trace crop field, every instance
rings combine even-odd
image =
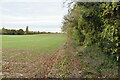
[[[31,73],[31,72],[35,74],[36,74],[35,69],[39,70],[37,69],[39,66],[39,69],[43,69],[44,67],[41,66],[42,63],[46,63],[44,61],[45,57],[47,59],[49,59],[50,56],[54,55],[57,50],[64,44],[66,40],[66,36],[63,34],[40,34],[38,35],[3,35],[2,38],[2,54],[3,64],[2,68],[3,66],[3,71],[4,77],[18,77],[16,76],[20,77],[25,76],[23,77],[28,76],[26,77],[30,76],[33,77],[36,75],[32,76]],[[43,71],[38,70],[41,72]],[[45,72],[44,70],[43,72]],[[43,74],[42,72],[41,74]]]

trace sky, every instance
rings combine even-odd
[[[0,28],[5,27],[3,28],[12,29],[21,29],[25,30],[26,28],[26,26],[28,26],[30,31],[38,31],[55,32],[61,32],[61,28],[64,15],[66,15],[68,10],[67,11],[67,7],[64,7],[63,2],[63,0],[0,0]]]

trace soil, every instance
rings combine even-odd
[[[74,48],[69,48],[69,50],[67,50],[68,49],[66,45],[64,45],[64,46],[60,48],[60,49],[55,52],[55,54],[51,55],[44,55],[39,58],[39,59],[34,62],[19,62],[11,61],[8,59],[3,59],[2,64],[3,65],[2,68],[2,73],[3,77],[12,78],[58,78],[65,77],[78,78],[80,77],[82,72],[80,66],[79,60],[75,57],[74,52],[75,51]],[[63,70],[61,70],[62,68],[60,63],[66,58],[64,56],[67,54],[68,54],[66,59],[67,59],[66,62],[68,64],[64,65],[66,66],[68,70],[67,75],[66,73],[63,68]],[[24,52],[26,51],[19,51],[19,54],[13,55],[15,56],[10,56],[10,58],[17,56],[18,56]],[[58,74],[64,74],[65,72],[65,76],[61,76]],[[4,50],[4,52],[9,52],[8,50]],[[12,49],[11,52],[13,52]],[[66,53],[66,49],[67,51]]]

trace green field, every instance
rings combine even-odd
[[[40,56],[44,54],[45,55],[49,53],[49,55],[53,53],[61,46],[62,46],[66,39],[65,35],[61,34],[41,34],[37,35],[3,35],[2,38],[2,43],[3,47],[2,45],[3,52],[2,57],[3,55],[3,59],[8,59],[11,57],[9,56],[14,56],[15,54],[15,57],[12,57],[11,60],[19,61],[21,60],[28,61],[32,61],[36,60]],[[17,55],[18,54],[20,55]]]
[[[2,67],[3,77],[11,78],[22,77],[43,77],[50,72],[46,69],[49,69],[49,66],[52,66],[54,58],[58,55],[58,50],[63,46],[66,41],[66,36],[63,34],[40,34],[38,35],[2,35],[2,61],[3,59]]]

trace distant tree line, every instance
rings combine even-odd
[[[29,31],[28,29],[28,25],[26,28],[26,31],[25,31],[22,29],[17,30],[13,29],[8,29],[2,28],[2,31],[1,29],[0,34],[5,35],[26,35],[39,34],[50,34],[52,32],[45,32],[33,31]]]
[[[12,29],[8,29],[2,28],[2,33],[0,34],[7,35],[23,35],[24,33],[23,29],[16,30]]]

